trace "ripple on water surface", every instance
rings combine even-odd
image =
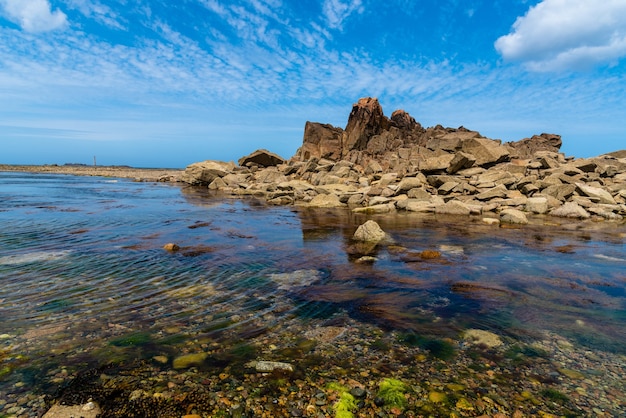
[[[438,338],[458,339],[464,328],[488,329],[506,338],[524,340],[540,339],[543,332],[556,332],[588,348],[624,353],[626,326],[624,236],[618,231],[564,231],[554,228],[499,229],[465,221],[459,224],[431,217],[402,215],[381,217],[377,221],[393,238],[393,243],[379,246],[355,246],[350,237],[365,217],[341,210],[313,210],[263,206],[252,200],[226,200],[196,189],[93,178],[1,175],[0,197],[5,203],[0,217],[3,227],[0,233],[0,333],[5,350],[19,349],[24,365],[42,367],[42,373],[61,361],[56,354],[84,365],[160,356],[171,360],[178,353],[199,350],[210,354],[213,347],[233,347],[220,361],[254,358],[256,351],[248,346],[268,335],[279,336],[295,323],[303,329],[327,320],[343,336],[345,319],[404,334],[408,340],[427,346]],[[167,251],[162,248],[168,241],[178,244],[179,251]],[[17,372],[9,375],[18,380],[24,377]]]

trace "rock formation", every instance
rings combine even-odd
[[[238,161],[239,166],[246,167],[251,167],[255,166],[260,167],[270,167],[279,165],[284,163],[285,161],[283,158],[276,154],[264,149],[260,149],[255,151],[247,156],[240,158]]]
[[[214,161],[206,161],[189,165],[181,179],[188,184],[207,186],[213,190],[241,196],[251,195],[264,197],[269,204],[286,205],[294,204],[321,207],[346,207],[358,212],[371,213],[386,213],[397,210],[449,215],[482,217],[486,223],[526,224],[534,217],[548,215],[570,218],[621,221],[626,214],[626,151],[619,151],[594,158],[578,159],[567,157],[559,152],[562,143],[561,136],[546,133],[503,144],[466,128],[423,127],[405,111],[397,110],[388,119],[375,98],[363,98],[352,107],[345,129],[315,122],[306,122],[302,145],[291,159],[286,161],[266,150],[260,150],[239,160],[239,165]]]

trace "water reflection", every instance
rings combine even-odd
[[[178,354],[199,351],[210,354],[212,367],[254,359],[265,335],[279,336],[296,326],[304,329],[322,319],[340,327],[348,320],[421,337],[456,339],[465,328],[485,329],[514,340],[529,341],[540,337],[544,331],[556,332],[589,349],[626,353],[625,232],[624,224],[530,225],[518,229],[489,226],[475,220],[402,213],[373,217],[392,238],[393,242],[363,248],[351,240],[356,227],[371,218],[345,210],[266,206],[254,198],[230,199],[200,188],[181,188],[163,185],[51,176],[24,177],[0,175],[0,197],[4,202],[0,217],[3,227],[0,233],[0,332],[1,358],[10,358],[1,375],[0,390],[25,379],[25,370],[36,370],[34,381],[49,382],[46,373],[68,363],[93,366],[139,359],[165,358],[168,365]],[[179,251],[164,251],[163,244],[177,243]]]

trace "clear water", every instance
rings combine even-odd
[[[119,179],[11,173],[0,173],[0,392],[19,381],[37,386],[47,371],[63,367],[93,365],[178,351],[193,339],[236,345],[295,319],[305,324],[340,312],[361,323],[433,336],[456,338],[464,328],[482,328],[512,339],[531,340],[545,331],[556,332],[588,349],[626,354],[626,228],[624,224],[550,225],[532,225],[517,229],[499,228],[464,219],[399,214],[373,217],[392,237],[395,244],[363,249],[351,241],[352,233],[368,218],[343,210],[268,207],[253,199],[230,199],[211,195],[208,191],[167,184],[140,183]],[[424,260],[418,253],[427,250],[439,251],[441,257]],[[163,246],[171,242],[181,246],[178,252],[164,251]],[[376,257],[368,262],[359,259],[363,254]]]

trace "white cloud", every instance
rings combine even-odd
[[[524,62],[528,69],[538,71],[548,71],[569,70],[595,66],[601,64],[613,64],[626,55],[626,0],[606,0],[595,2],[588,0],[545,0],[530,8],[524,16],[517,18],[510,33],[499,38],[495,43],[496,49],[505,59]]]
[[[51,11],[51,6],[48,0],[0,0],[0,5],[4,15],[10,20],[20,25],[24,31],[35,33],[40,32],[44,32],[62,28],[67,25],[67,16],[60,10]]]
[[[324,16],[330,28],[335,29],[341,29],[345,20],[353,13],[362,13],[363,9],[361,0],[325,0],[322,8]]]

